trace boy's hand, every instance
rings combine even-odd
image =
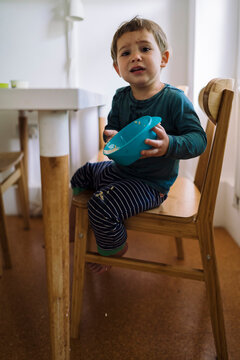
[[[157,157],[165,155],[168,149],[169,143],[169,138],[164,128],[159,124],[152,129],[157,135],[157,139],[155,140],[147,139],[146,138],[145,143],[153,147],[152,149],[146,150],[142,150],[141,153],[141,158],[153,157]]]
[[[106,142],[109,142],[112,138],[114,136],[119,132],[115,130],[104,130],[104,135],[107,137]]]

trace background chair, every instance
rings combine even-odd
[[[181,238],[197,239],[199,243],[202,262],[202,269],[192,269],[185,266],[166,264],[124,257],[120,258],[102,256],[88,249],[87,241],[90,230],[88,220],[87,204],[92,192],[86,191],[73,198],[73,203],[76,208],[76,220],[74,254],[73,288],[72,293],[71,326],[71,336],[76,339],[79,335],[79,330],[84,280],[85,262],[104,264],[143,271],[158,273],[189,279],[204,281],[205,283],[216,350],[218,358],[226,360],[228,357],[222,305],[214,245],[213,218],[223,159],[229,121],[230,117],[233,95],[231,80],[212,79],[200,93],[199,102],[202,109],[208,117],[208,121],[206,129],[208,144],[204,153],[200,156],[194,181],[179,176],[171,189],[167,200],[159,207],[130,218],[125,222],[127,229],[149,233],[162,234],[177,238],[179,255],[183,258],[183,252]]]
[[[0,184],[0,253],[2,251],[2,256],[0,255],[3,259],[4,264],[6,268],[11,268],[11,259],[10,255],[8,242],[6,222],[4,208],[3,198],[3,194],[11,185],[17,184],[19,189],[20,201],[22,209],[24,225],[24,228],[29,229],[29,217],[28,196],[28,192],[23,161],[23,152],[7,152],[5,153],[0,153],[0,174],[4,173],[3,172],[11,170],[11,172]],[[0,277],[2,274],[2,258],[0,261]]]

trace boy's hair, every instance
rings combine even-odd
[[[162,55],[167,49],[168,51],[168,43],[166,35],[160,26],[156,23],[150,20],[142,18],[141,18],[137,16],[132,19],[132,20],[122,23],[115,33],[112,41],[111,50],[111,55],[114,63],[117,63],[117,42],[120,37],[124,34],[128,32],[138,31],[141,30],[145,29],[153,34],[153,35],[160,50]]]

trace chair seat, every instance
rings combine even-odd
[[[169,192],[167,200],[161,205],[157,208],[152,209],[145,212],[145,213],[153,215],[155,214],[159,216],[160,215],[168,216],[170,217],[185,218],[190,221],[194,218],[197,213],[200,199],[200,193],[198,189],[191,180],[187,178],[179,176],[171,188],[170,192]]]
[[[125,225],[128,230],[133,230],[143,232],[159,234],[159,233],[173,236],[176,238],[180,237],[195,238],[197,237],[196,219],[200,200],[200,193],[198,189],[191,180],[179,176],[170,190],[167,198],[161,206],[141,213],[126,220]]]
[[[3,152],[5,153],[0,153],[0,172],[6,171],[7,170],[18,164],[23,157],[23,153],[21,152]]]

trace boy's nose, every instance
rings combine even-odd
[[[142,60],[141,54],[138,52],[132,54],[131,62],[140,61]]]

